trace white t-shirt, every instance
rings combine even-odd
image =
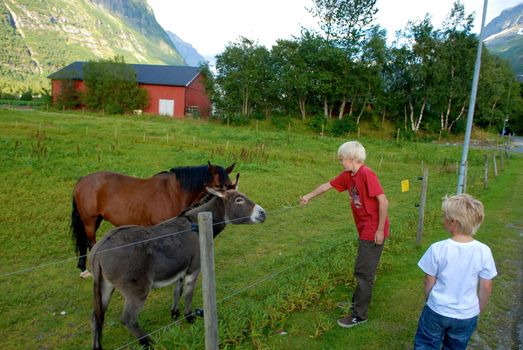
[[[478,315],[480,311],[477,291],[479,278],[490,280],[496,276],[497,272],[491,250],[487,245],[475,240],[465,243],[457,242],[451,239],[433,243],[418,262],[418,266],[427,274],[436,277],[436,282],[429,295],[427,305],[435,312],[443,316],[460,319],[467,319]]]

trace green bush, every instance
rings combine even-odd
[[[32,101],[33,99],[32,91],[30,90],[23,93],[20,98],[21,101]]]
[[[322,115],[318,115],[314,116],[309,120],[307,124],[311,130],[312,130],[319,133],[328,129],[328,120]]]
[[[353,118],[350,118],[346,117],[342,119],[336,119],[332,124],[330,131],[333,136],[342,136],[352,131],[356,131],[357,130],[357,126]]]
[[[271,116],[271,123],[277,128],[275,129],[283,130],[287,128],[289,124],[290,122],[291,124],[292,119],[291,117],[277,114],[278,115],[275,115]]]
[[[250,120],[249,116],[243,115],[240,113],[234,113],[230,114],[228,113],[220,116],[219,118],[224,124],[235,125],[239,126],[240,125],[248,125]]]

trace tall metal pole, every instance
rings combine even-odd
[[[481,26],[476,59],[474,73],[468,110],[466,130],[461,161],[459,172],[457,190],[457,194],[463,193],[465,170],[467,160],[474,113],[480,69],[483,41],[483,31],[485,22],[488,0],[484,0],[483,11]]]

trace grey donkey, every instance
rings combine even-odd
[[[123,226],[110,230],[93,248],[90,254],[91,268],[94,280],[94,310],[92,318],[93,349],[102,349],[101,341],[104,316],[114,289],[119,289],[125,300],[124,308],[121,320],[143,347],[150,347],[152,341],[138,324],[138,316],[151,289],[163,287],[176,283],[171,315],[175,320],[179,315],[178,301],[185,291],[185,307],[184,314],[187,320],[192,323],[195,317],[192,311],[192,300],[194,289],[200,269],[200,260],[199,239],[196,227],[198,213],[207,211],[212,213],[213,223],[213,232],[214,238],[224,229],[227,223],[241,224],[264,223],[266,216],[264,209],[250,200],[247,196],[237,191],[239,177],[238,173],[235,183],[228,188],[217,189],[207,188],[209,194],[199,203],[191,207],[178,216],[156,225],[147,227],[137,226]]]

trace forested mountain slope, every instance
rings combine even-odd
[[[123,56],[128,63],[139,63],[185,65],[185,61],[161,26],[157,23],[152,10],[145,0],[77,0],[73,1],[63,0],[38,1],[34,0],[2,0],[0,4],[0,92],[15,92],[24,91],[29,88],[38,91],[43,87],[49,86],[47,75],[74,61],[80,60],[84,61],[102,58],[110,58],[116,55]]]
[[[518,76],[520,81],[523,81],[523,3],[505,10],[485,27],[485,44],[491,52],[509,61],[514,71]]]

